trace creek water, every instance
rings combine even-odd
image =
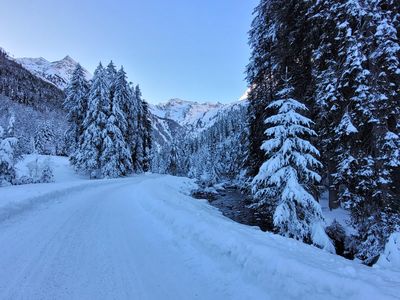
[[[251,201],[248,196],[240,191],[238,188],[233,187],[229,187],[222,190],[218,191],[218,193],[213,193],[212,195],[199,192],[197,195],[194,195],[195,198],[207,199],[211,205],[219,209],[223,214],[225,216],[233,220],[242,224],[253,226],[259,226],[262,230],[266,231],[266,226],[262,220],[258,215],[253,209],[249,208]]]

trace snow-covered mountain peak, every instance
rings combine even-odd
[[[42,57],[36,58],[17,58],[16,61],[33,74],[57,86],[58,88],[63,89],[67,86],[72,76],[72,74],[78,63],[68,55],[62,59],[58,61],[49,62],[49,61]],[[87,79],[91,79],[92,75],[88,71],[84,69],[85,73]]]
[[[213,125],[220,118],[225,116],[240,107],[246,106],[248,101],[240,101],[228,104],[214,103],[206,102],[202,103],[175,98],[163,103],[156,105],[150,105],[150,109],[153,116],[153,125],[156,129],[155,131],[159,133],[160,138],[157,143],[160,144],[167,142],[178,132],[182,134],[195,136]]]
[[[163,145],[171,143],[176,140],[176,136],[189,136],[196,137],[204,131],[213,126],[216,122],[222,118],[226,118],[235,111],[245,108],[248,104],[248,101],[237,101],[229,104],[213,103],[202,103],[174,98],[166,102],[155,105],[149,104],[151,114],[154,139],[154,143],[159,150]]]
[[[207,114],[213,111],[217,111],[225,105],[218,103],[207,103],[209,102],[202,103],[191,101],[184,100],[177,98],[175,98],[170,100],[165,103],[151,106],[153,114],[160,118],[171,119],[175,121],[182,126],[189,126],[194,125]]]
[[[175,98],[168,100],[166,103],[162,104],[159,105],[178,105],[187,104],[198,103],[194,101],[183,100],[179,98]]]
[[[76,63],[74,59],[73,59],[68,55],[67,55],[61,60],[64,61],[69,61],[75,63]]]

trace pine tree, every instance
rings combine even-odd
[[[55,136],[53,131],[49,123],[50,122],[45,121],[37,130],[35,134],[35,140],[34,138],[35,148],[37,152],[37,153],[47,155],[55,155],[54,138]]]
[[[178,154],[179,149],[176,143],[172,143],[170,146],[169,152],[168,152],[166,168],[165,172],[174,176],[176,176],[180,175],[179,160],[180,162],[179,152]]]
[[[109,114],[111,109],[110,105],[109,90],[106,72],[101,63],[100,63],[95,72],[92,80],[92,84],[89,91],[88,102],[88,108],[83,125],[82,144],[80,147],[77,159],[77,169],[90,175],[91,178],[96,178],[101,177],[101,158],[103,154],[105,142],[107,135],[106,127]]]
[[[145,173],[151,169],[151,160],[152,136],[152,127],[148,105],[146,101],[142,99],[142,110],[141,108],[142,113],[141,122],[142,120],[143,139],[142,137],[143,145],[142,147],[143,151],[143,157],[142,168]]]
[[[11,117],[7,131],[7,135],[4,130],[0,125],[0,186],[8,184],[14,184],[16,177],[16,173],[15,164],[17,160],[17,147],[18,139],[13,136],[13,126],[14,124],[13,117]]]
[[[277,113],[266,118],[265,123],[272,125],[266,131],[267,140],[263,143],[262,148],[266,153],[267,159],[263,164],[253,182],[253,192],[257,202],[253,207],[267,209],[271,215],[275,231],[282,235],[313,243],[328,250],[333,252],[333,247],[322,226],[323,220],[321,208],[312,194],[316,184],[321,178],[315,170],[321,164],[315,157],[319,155],[319,151],[303,136],[316,136],[315,132],[310,128],[313,122],[299,113],[305,111],[307,107],[292,97],[294,89],[290,84],[289,79],[285,77],[283,88],[276,94],[277,98],[267,108],[277,110]]]
[[[369,264],[373,263],[383,251],[391,233],[397,230],[400,225],[400,208],[398,204],[400,197],[399,189],[400,185],[397,180],[400,171],[399,158],[399,152],[400,142],[398,134],[398,116],[400,112],[397,98],[400,91],[400,68],[399,64],[400,54],[399,40],[392,11],[389,9],[392,3],[385,4],[379,1],[370,1],[367,12],[370,20],[365,35],[369,38],[365,41],[368,47],[366,52],[371,80],[370,96],[371,118],[365,128],[365,134],[363,140],[362,151],[358,158],[358,169],[357,174],[361,179],[356,191],[358,196],[355,201],[349,201],[352,218],[358,229],[358,237],[359,243],[357,256]],[[373,31],[373,35],[368,34]]]
[[[249,43],[252,50],[250,61],[247,67],[247,80],[250,86],[249,101],[249,145],[249,154],[247,162],[248,174],[253,177],[257,174],[259,168],[265,159],[264,152],[260,149],[263,139],[263,135],[266,127],[263,121],[269,112],[265,109],[272,100],[275,87],[274,72],[275,62],[272,55],[275,43],[277,32],[277,27],[274,23],[272,11],[272,2],[268,0],[262,0],[256,8],[254,12],[255,16],[249,34]]]
[[[111,111],[106,124],[106,137],[103,143],[103,151],[101,161],[102,176],[110,178],[123,176],[129,173],[132,168],[131,159],[131,155],[129,147],[127,143],[126,138],[128,127],[126,116],[123,109],[129,101],[129,88],[126,79],[126,74],[122,68],[116,75],[114,83],[113,82],[114,90],[111,106]]]
[[[140,108],[137,101],[136,96],[135,89],[130,82],[127,87],[128,100],[123,108],[124,113],[126,117],[127,127],[125,134],[125,139],[129,148],[131,155],[131,171],[135,171],[138,170],[136,155],[138,139],[139,129],[138,130],[139,122],[139,112]]]
[[[110,104],[113,100],[115,91],[116,88],[115,85],[117,77],[117,71],[113,61],[110,61],[110,62],[107,66],[105,71],[106,75],[109,92],[109,94]]]
[[[152,130],[151,125],[150,115],[146,101],[142,99],[142,94],[139,86],[137,85],[134,91],[137,110],[137,132],[135,144],[134,155],[134,170],[137,172],[141,172],[150,170],[150,164],[151,142],[151,134]]]
[[[117,70],[113,62],[114,61],[110,61],[106,68],[106,75],[109,82],[109,86],[112,86],[117,76]]]
[[[83,68],[78,64],[72,75],[72,77],[69,85],[66,89],[66,97],[64,103],[64,107],[67,112],[69,127],[66,134],[69,138],[69,151],[71,164],[76,165],[76,156],[80,146],[83,142],[81,139],[84,130],[83,123],[85,118],[85,114],[88,108],[87,105],[88,98],[89,84],[85,77]]]
[[[54,176],[53,171],[50,165],[50,161],[48,158],[47,160],[43,162],[42,171],[41,169],[41,174],[39,182],[42,183],[49,183],[54,182]]]
[[[108,118],[105,127],[105,137],[102,144],[102,151],[100,159],[100,163],[101,177],[106,178],[113,178],[120,177],[127,174],[131,168],[130,155],[129,149],[127,146],[122,133],[120,129],[117,125],[118,121],[115,115],[111,114]]]

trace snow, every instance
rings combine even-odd
[[[239,101],[247,100],[249,96],[249,94],[251,90],[250,86],[243,94],[239,99]]]
[[[201,103],[189,101],[178,99],[172,99],[165,103],[152,106],[152,110],[153,114],[161,118],[166,118],[171,119],[175,121],[182,126],[195,125],[199,120],[203,118],[210,119],[223,105],[219,103]]]
[[[337,133],[342,132],[347,135],[358,133],[358,131],[356,127],[353,124],[351,120],[351,118],[348,112],[345,112],[336,130]]]
[[[45,155],[31,154],[29,155],[25,155],[22,160],[19,161],[16,166],[17,176],[19,178],[23,176],[29,176],[29,165],[37,160],[39,164],[43,164],[47,160],[53,171],[55,179],[55,182],[63,182],[84,180],[84,177],[79,177],[70,166],[68,157],[55,156]]]
[[[324,218],[328,226],[332,224],[335,220],[344,227],[345,230],[347,235],[355,234],[356,230],[351,226],[350,225],[350,215],[349,211],[344,209],[340,207],[332,210],[329,207],[329,198],[328,191],[325,191],[321,196],[319,200]]]
[[[400,272],[400,232],[395,232],[391,234],[391,235],[388,242],[385,247],[384,253],[380,256],[378,263],[377,261],[377,266],[380,266],[392,269],[394,269]]]
[[[202,103],[178,99],[172,99],[167,102],[156,105],[149,105],[151,113],[157,118],[156,122],[163,127],[163,131],[167,132],[169,136],[173,136],[173,135],[168,128],[162,121],[166,119],[172,120],[187,130],[185,133],[195,136],[213,125],[222,116],[232,111],[248,104],[247,100],[241,101],[237,101],[229,104],[213,103],[206,102]],[[168,136],[164,140],[169,141]]]
[[[36,58],[20,58],[14,59],[19,63],[26,69],[36,76],[55,85],[61,89],[65,89],[71,78],[72,74],[76,67],[78,63],[69,56],[68,55],[61,60],[52,62],[48,62],[44,57]],[[87,80],[90,80],[92,76],[88,71],[84,69],[84,72]]]
[[[370,268],[320,250],[297,241],[261,231],[257,228],[238,224],[225,217],[205,201],[196,200],[187,195],[196,186],[191,179],[153,174],[148,174],[113,180],[88,180],[74,176],[67,164],[66,158],[51,157],[56,183],[6,187],[0,189],[0,244],[3,245],[0,257],[0,299],[260,299],[399,299],[400,273],[382,268]],[[12,203],[19,203],[21,209],[13,209]],[[27,156],[25,163],[33,158]],[[23,163],[18,166],[23,169]]]
[[[172,99],[167,102],[156,105],[149,105],[149,108],[152,115],[152,123],[154,135],[154,149],[160,149],[167,144],[171,144],[176,136],[194,137],[198,137],[201,133],[210,128],[219,120],[232,112],[248,105],[248,101],[238,101],[230,104],[210,103],[201,103],[178,99]]]

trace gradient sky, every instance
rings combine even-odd
[[[112,59],[117,65],[123,65],[127,72],[130,80],[141,85],[144,98],[153,103],[164,102],[171,98],[181,98],[186,100],[231,102],[237,100],[246,90],[244,70],[248,60],[250,51],[247,42],[247,35],[252,18],[252,11],[260,0],[94,0],[4,0],[0,10],[0,46],[16,57],[43,57],[51,61],[60,59],[68,54],[92,72],[100,60],[105,63]]]

